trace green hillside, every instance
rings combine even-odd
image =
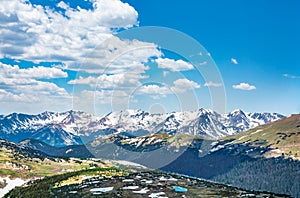
[[[268,147],[272,149],[264,155],[267,157],[275,157],[283,155],[286,157],[290,157],[294,159],[300,159],[300,114],[294,114],[289,117],[281,119],[277,121],[263,125],[247,131],[231,136],[225,138],[222,140],[233,140],[231,144],[241,143],[250,145],[258,147]]]
[[[41,152],[33,150],[29,148],[24,148],[20,147],[13,143],[1,139],[0,146],[0,176],[2,177],[9,176],[13,178],[19,177],[20,178],[27,179],[54,175],[59,173],[63,173],[85,169],[87,169],[92,166],[103,167],[108,166],[103,163],[91,160],[84,160],[72,158],[55,158],[47,155]]]

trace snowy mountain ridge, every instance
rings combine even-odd
[[[195,135],[202,135],[211,138],[218,138],[237,133],[270,122],[283,118],[285,116],[275,113],[246,113],[241,110],[235,110],[227,114],[220,114],[214,111],[206,109],[200,109],[193,111],[176,112],[160,114],[153,114],[140,110],[128,110],[117,112],[112,112],[102,117],[97,117],[90,114],[78,111],[69,111],[61,113],[46,112],[36,115],[31,115],[14,113],[6,116],[0,116],[0,137],[16,142],[29,138],[33,138],[55,145],[64,145],[81,144],[80,138],[91,137],[95,138],[114,133],[126,132],[135,135],[140,135],[162,133],[174,134],[175,133],[183,133]]]
[[[153,114],[140,110],[129,110],[118,112],[113,112],[107,115],[100,120],[101,129],[108,128],[114,128],[121,132],[132,132],[140,130],[145,130],[152,133],[158,133],[165,132],[171,134],[178,132],[197,135],[198,134],[213,138],[223,137],[229,135],[252,128],[270,122],[283,118],[285,116],[275,113],[245,113],[241,110],[235,110],[227,114],[220,114],[214,111],[205,109],[198,109],[200,110],[193,111],[177,112],[161,114]]]

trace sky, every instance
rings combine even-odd
[[[249,112],[277,112],[286,115],[300,112],[300,22],[299,1],[265,0],[240,1],[200,0],[173,1],[165,0],[80,0],[76,1],[2,0],[0,6],[0,114],[18,112],[34,114],[46,111],[66,111],[71,109],[84,111],[98,115],[103,115],[113,111],[128,109],[140,109],[154,113],[191,110],[202,108],[212,109],[221,113],[239,109]]]

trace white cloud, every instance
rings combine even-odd
[[[247,83],[241,83],[237,85],[235,85],[231,86],[235,89],[246,90],[250,91],[248,90],[255,90],[256,88],[256,87]]]
[[[45,62],[62,62],[64,66],[60,68],[79,71],[79,76],[86,76],[67,82],[74,85],[80,84],[88,85],[92,88],[105,90],[97,91],[97,96],[107,102],[112,93],[124,97],[130,94],[133,89],[141,85],[140,80],[146,78],[145,71],[150,68],[144,64],[151,58],[161,57],[162,53],[156,44],[134,40],[124,40],[115,36],[119,28],[127,29],[138,25],[138,13],[132,6],[119,0],[91,0],[93,9],[87,10],[79,7],[73,8],[63,1],[59,2],[56,6],[64,10],[64,14],[51,8],[33,4],[25,0],[2,0],[0,6],[0,57],[6,57],[14,59],[32,61],[36,63]],[[71,97],[65,89],[52,82],[45,82],[45,79],[66,78],[68,74],[59,68],[50,68],[41,66],[23,69],[18,66],[1,65],[0,81],[1,99],[19,101],[28,102],[36,109],[63,107],[69,107]],[[22,103],[10,103],[22,110]],[[91,90],[86,90],[83,95],[90,94]]]
[[[283,76],[287,78],[294,79],[300,78],[300,76],[292,75],[287,74],[283,74]]]
[[[51,8],[32,4],[26,0],[2,0],[0,6],[0,58],[5,57],[15,59],[32,61],[36,63],[45,62],[62,62],[63,69],[79,71],[79,78],[68,82],[73,85],[88,85],[90,89],[94,87],[95,91],[87,90],[74,94],[79,94],[78,99],[85,101],[85,96],[95,96],[104,104],[110,103],[112,98],[122,103],[122,99],[130,95],[136,87],[141,87],[140,94],[148,94],[155,99],[157,94],[161,97],[170,94],[184,93],[189,90],[201,88],[196,82],[185,79],[180,79],[174,82],[170,87],[153,85],[142,86],[141,80],[149,77],[144,74],[149,68],[146,64],[150,57],[157,62],[158,67],[169,70],[162,72],[164,76],[169,75],[170,71],[185,71],[194,69],[193,65],[182,60],[175,60],[161,57],[162,53],[156,44],[134,40],[124,40],[115,36],[118,29],[126,29],[138,25],[138,13],[132,6],[119,0],[90,0],[94,8],[87,10],[79,7],[73,8],[63,1],[59,2],[56,6],[60,8],[58,12]],[[0,103],[14,105],[20,109],[24,108],[33,109],[56,108],[60,111],[70,106],[72,98],[68,92],[58,84],[51,82],[45,82],[45,79],[62,78],[68,78],[67,73],[61,68],[52,68],[40,66],[23,69],[16,65],[10,65],[0,64]],[[27,102],[28,106],[21,103]],[[62,8],[66,12],[61,13]]]
[[[134,88],[140,86],[141,84],[139,80],[148,77],[139,74],[131,73],[122,73],[120,74],[116,74],[110,75],[104,74],[97,77],[94,77],[90,76],[86,78],[80,77],[77,79],[69,81],[68,84],[70,84],[77,85],[75,84],[88,85],[94,88],[96,87],[100,89],[123,89]]]
[[[210,81],[208,82],[207,82],[203,85],[206,87],[221,87],[224,85],[221,83],[217,83]]]
[[[65,15],[52,9],[38,5],[32,5],[29,1],[19,0],[2,0],[0,6],[0,40],[1,44],[0,57],[8,57],[16,59],[30,60],[35,62],[48,61],[60,61],[66,64],[67,67],[74,69],[79,67],[78,63],[83,60],[88,61],[87,56],[93,54],[94,57],[90,57],[91,63],[95,63],[99,66],[99,60],[109,60],[104,63],[108,63],[119,55],[137,48],[148,46],[148,48],[141,49],[132,56],[130,55],[124,57],[128,61],[141,63],[146,59],[152,56],[160,55],[159,51],[156,47],[156,45],[138,41],[123,41],[114,36],[115,28],[129,28],[139,24],[137,20],[138,14],[135,9],[128,4],[124,3],[119,0],[93,0],[93,9],[87,10],[80,8],[74,9],[70,7],[62,1],[57,6],[66,10]],[[97,47],[96,51],[99,52],[100,48],[102,53],[93,53]],[[99,45],[109,39],[103,46]],[[122,60],[119,65],[124,65]],[[151,44],[152,49],[149,48]]]
[[[193,81],[186,79],[179,79],[175,81],[174,81],[172,86],[162,85],[160,86],[156,84],[151,84],[145,85],[141,87],[137,90],[137,94],[140,95],[146,95],[155,96],[152,98],[158,99],[158,95],[159,96],[165,97],[166,95],[175,94],[184,93],[190,90],[197,89],[201,87],[199,84]]]
[[[172,86],[169,87],[166,85],[148,84],[141,86],[136,89],[127,89],[123,90],[117,89],[88,90],[84,90],[77,95],[72,98],[74,98],[73,102],[74,102],[76,108],[83,109],[93,112],[95,106],[100,105],[105,105],[109,104],[113,109],[115,106],[120,107],[120,106],[125,108],[128,107],[128,102],[138,102],[134,98],[135,96],[150,97],[155,100],[160,99],[168,95],[179,94],[186,92],[195,88],[199,88],[201,86],[196,83],[192,81],[185,79],[179,79],[174,82]]]
[[[139,88],[138,92],[136,93],[139,95],[149,94],[152,95],[163,95],[172,94],[172,93],[171,89],[166,86],[161,86],[154,84],[148,84],[150,85],[145,85]]]
[[[57,5],[57,7],[64,9],[65,9],[65,10],[69,8],[69,7],[64,1],[60,1]]]
[[[51,82],[45,82],[40,80],[55,78],[66,78],[68,74],[57,68],[49,68],[41,66],[23,69],[19,68],[18,64],[14,66],[0,63],[0,71],[1,69],[0,78],[0,92],[1,103],[8,102],[19,102],[31,103],[31,106],[33,103],[42,102],[39,104],[43,104],[48,101],[54,99],[52,98],[68,99],[71,97],[64,88],[62,88]]]
[[[76,102],[79,106],[87,106],[91,103],[106,104],[118,103],[119,104],[126,103],[131,96],[133,94],[145,96],[148,96],[154,99],[158,99],[162,97],[166,97],[168,95],[184,93],[190,90],[200,88],[199,84],[193,81],[186,79],[179,79],[174,81],[172,86],[152,84],[142,85],[129,87],[125,89],[119,89],[119,87],[112,89],[90,90],[86,90],[82,91],[79,95],[74,97]],[[87,83],[86,79],[81,83]],[[117,77],[112,77],[115,78]]]
[[[67,68],[72,69],[80,69],[89,73],[118,73],[128,72],[130,69],[130,72],[142,73],[149,68],[143,64],[151,57],[159,57],[162,53],[158,50],[156,45],[151,43],[142,42],[137,40],[127,41],[129,40],[121,40],[116,37],[111,37],[111,38],[97,47],[89,56],[85,57],[84,61],[79,64],[76,62],[73,63]]]
[[[36,97],[32,96],[26,95],[23,93],[17,94],[9,92],[5,90],[0,89],[0,99],[1,103],[6,102],[21,102],[25,103],[30,102],[35,102],[39,100]]]
[[[122,86],[117,86],[114,88],[103,88],[113,86],[116,81],[112,80],[119,78],[116,76],[111,76],[113,79],[109,80],[110,76],[100,76],[100,80],[102,78],[112,83],[107,84],[102,82],[103,84],[101,88],[97,87],[93,90],[84,90],[77,94],[73,96],[73,103],[77,109],[83,109],[87,111],[92,112],[95,106],[100,105],[111,105],[112,109],[116,107],[120,109],[128,107],[128,102],[136,102],[134,96],[150,97],[153,99],[159,99],[168,95],[178,94],[182,94],[191,90],[195,89],[200,88],[200,85],[196,82],[185,79],[179,79],[173,82],[172,86],[167,86],[166,84],[160,85],[154,84],[138,85],[128,84],[132,87],[126,87],[122,90]],[[76,83],[88,84],[90,82],[95,82],[98,80],[95,78],[88,78],[90,79],[79,78]]]
[[[238,63],[237,59],[233,58],[231,58],[231,61],[232,63],[237,65]]]
[[[44,79],[59,78],[67,78],[68,76],[69,75],[65,72],[58,68],[50,67],[52,68],[41,66],[40,66],[24,69],[20,69],[18,65],[11,66],[11,65],[4,64],[0,62],[0,69],[2,72],[0,75],[0,76],[8,78],[14,78],[18,79],[25,78]]]
[[[187,91],[187,90],[191,90],[200,88],[201,86],[197,83],[193,81],[186,79],[179,79],[173,82],[174,86],[171,89],[176,93],[183,93]]]
[[[190,70],[194,69],[194,66],[191,64],[182,60],[175,60],[167,58],[159,58],[155,60],[158,65],[158,68],[168,69],[174,72],[179,71],[183,71]]]

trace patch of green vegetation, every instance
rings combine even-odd
[[[120,169],[112,168],[101,169],[100,167],[100,169],[96,169],[87,171],[82,171],[74,176],[67,178],[66,180],[60,181],[57,183],[55,183],[54,188],[60,187],[68,185],[77,184],[81,184],[84,179],[85,178],[90,176],[91,177],[96,177],[107,178],[116,177],[127,176],[128,174],[129,173]]]
[[[85,169],[88,169],[92,166],[96,166],[103,167],[107,165],[103,164],[105,163],[86,160],[78,159],[74,159],[52,158],[46,156],[42,158],[32,158],[26,155],[22,151],[15,150],[14,148],[8,148],[3,145],[0,149],[0,176],[3,177],[10,176],[8,177],[16,178],[18,177],[26,180],[32,178],[49,176],[54,175],[59,173],[63,173]]]
[[[113,175],[115,175],[112,173],[119,173],[123,175],[127,175],[129,174],[125,171],[119,169],[117,168],[112,167],[108,168],[99,168],[83,170],[75,172],[71,172],[50,177],[45,177],[44,179],[38,180],[33,181],[32,184],[25,187],[17,187],[4,196],[6,197],[15,198],[21,197],[24,198],[28,197],[29,198],[51,197],[55,197],[53,193],[52,194],[52,189],[58,186],[62,182],[74,177],[81,175],[101,175],[102,173],[106,173],[110,172],[112,176]]]
[[[16,171],[8,169],[0,169],[0,176],[11,176],[9,177],[15,178],[19,176],[19,172],[18,174]]]

